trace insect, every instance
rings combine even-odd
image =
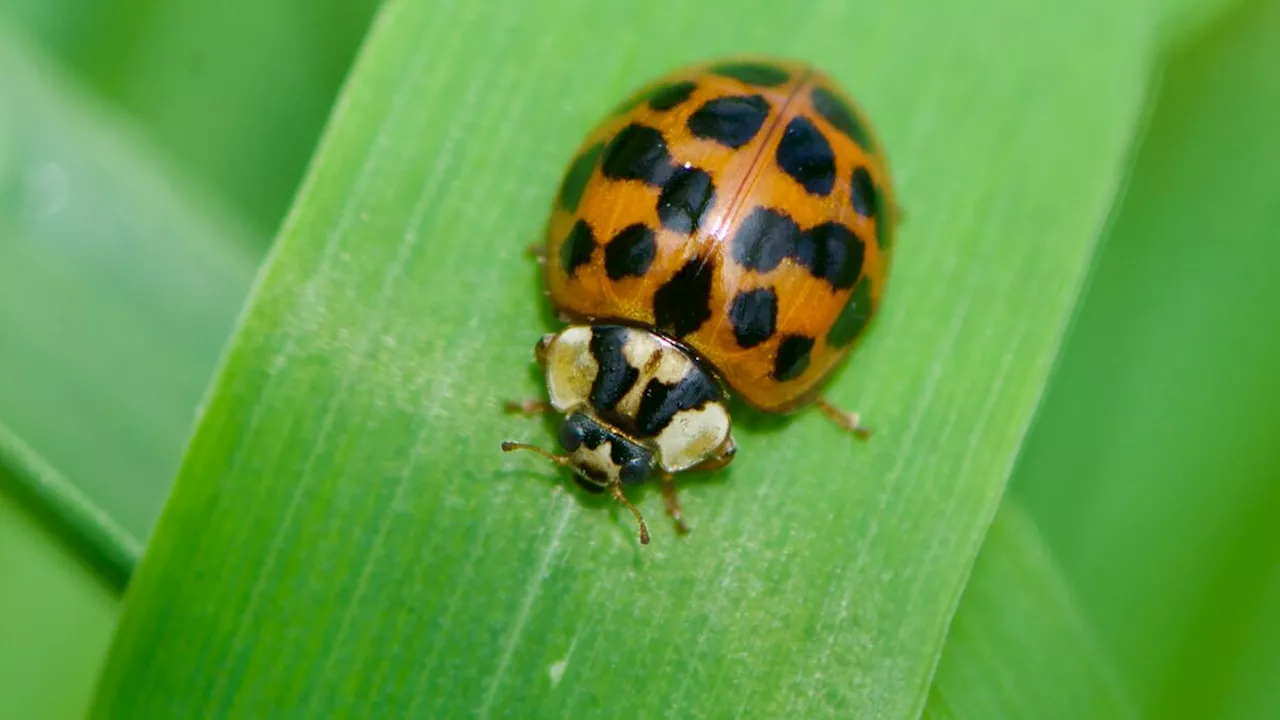
[[[543,267],[546,294],[566,327],[541,338],[533,354],[546,376],[548,399],[506,404],[509,409],[529,414],[558,413],[560,454],[519,442],[503,442],[502,450],[530,449],[571,470],[582,488],[609,493],[636,517],[642,545],[650,542],[646,522],[622,490],[660,477],[666,506],[679,532],[687,532],[673,482],[678,473],[724,468],[736,454],[728,403],[731,393],[760,412],[785,414],[812,405],[847,431],[867,437],[857,413],[841,411],[821,397],[822,386],[859,339],[878,308],[885,288],[898,212],[882,150],[867,119],[826,74],[801,62],[738,58],[686,67],[652,81],[593,128],[563,175],[542,246],[533,249]]]

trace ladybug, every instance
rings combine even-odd
[[[506,404],[508,409],[529,414],[557,412],[562,455],[525,443],[503,442],[502,450],[532,450],[569,469],[583,488],[609,493],[637,518],[642,545],[650,540],[644,519],[622,490],[660,476],[666,505],[680,532],[686,532],[672,479],[681,472],[714,470],[728,465],[736,452],[728,404],[731,393],[761,412],[786,414],[812,404],[847,431],[867,437],[857,414],[839,410],[820,396],[824,384],[864,332],[884,294],[898,212],[882,150],[864,114],[827,75],[803,63],[755,58],[738,58],[686,67],[645,85],[589,133],[562,177],[543,245],[532,249],[542,264],[546,295],[567,327],[541,338],[533,354],[546,376],[548,399]]]

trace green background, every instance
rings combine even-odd
[[[1280,456],[1270,443],[1277,419],[1280,289],[1270,280],[1280,258],[1280,136],[1280,2],[1059,3],[1034,12],[1016,4],[814,3],[811,18],[769,9],[726,16],[727,3],[642,3],[591,14],[569,0],[520,5],[392,2],[334,114],[334,103],[377,8],[374,3],[19,0],[0,9],[0,717],[80,717],[95,701],[102,716],[357,709],[445,716],[471,709],[585,716],[659,712],[961,717],[1267,717],[1277,714]],[[672,536],[654,492],[640,495],[656,540],[642,557],[612,507],[553,490],[551,474],[522,459],[489,457],[505,435],[546,442],[546,429],[490,413],[496,401],[540,388],[524,362],[541,328],[533,274],[520,253],[539,230],[557,175],[584,125],[653,71],[698,55],[760,49],[824,57],[873,110],[908,205],[891,305],[834,394],[865,411],[880,432],[870,444],[847,446],[817,418],[743,430],[743,463],[726,482],[694,482],[684,496],[696,529],[687,543]],[[876,479],[828,489],[822,475],[834,462]]]

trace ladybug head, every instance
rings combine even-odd
[[[653,452],[587,411],[575,410],[564,417],[559,430],[559,442],[566,454],[555,454],[539,447],[517,442],[503,442],[503,451],[526,449],[544,456],[557,464],[572,469],[581,486],[589,490],[598,492],[607,491],[634,515],[639,525],[641,544],[647,544],[649,540],[647,527],[641,514],[626,498],[622,491],[622,487],[641,484],[656,470],[656,460]]]

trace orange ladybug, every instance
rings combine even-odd
[[[649,535],[641,514],[627,501],[622,489],[659,475],[670,513],[684,530],[672,478],[680,472],[724,467],[736,452],[727,402],[730,393],[764,413],[789,413],[812,403],[847,430],[866,436],[857,414],[840,411],[820,397],[824,384],[859,339],[880,305],[889,269],[897,212],[887,166],[869,122],[841,89],[819,70],[796,62],[740,59],[702,64],[670,73],[643,88],[589,133],[563,177],[540,255],[548,297],[568,327],[540,339],[535,354],[547,377],[549,399],[508,405],[523,411],[561,413],[560,455],[522,443],[503,442],[503,450],[531,449],[570,469],[584,488],[609,492],[635,515],[645,544]]]

